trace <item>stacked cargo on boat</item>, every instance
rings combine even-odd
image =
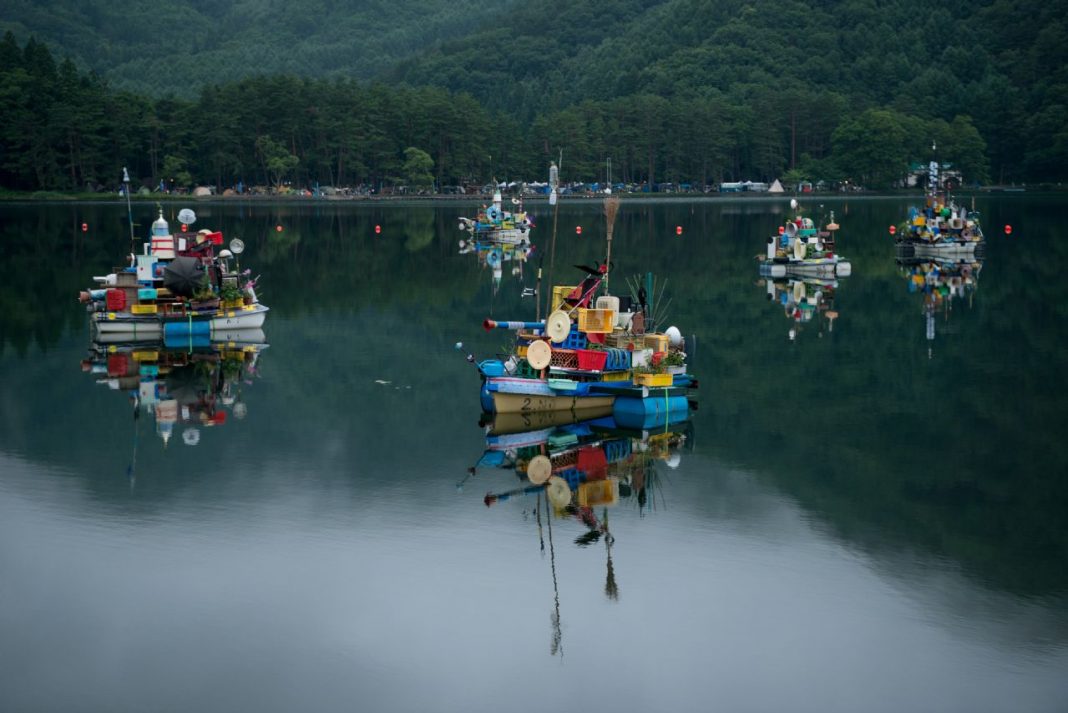
[[[482,377],[481,404],[484,411],[493,414],[575,411],[609,407],[617,421],[628,427],[641,428],[648,419],[685,418],[691,405],[689,393],[698,383],[687,373],[685,340],[675,326],[657,333],[647,294],[653,290],[640,289],[631,296],[596,295],[606,274],[605,266],[598,269],[582,268],[588,275],[579,286],[554,286],[552,303],[555,307],[544,321],[526,322],[484,321],[486,329],[506,329],[515,332],[515,345],[511,353],[477,363]]]
[[[244,243],[237,239],[216,253],[216,248],[223,244],[223,233],[206,229],[190,234],[187,227],[195,220],[195,214],[187,209],[178,213],[183,232],[173,235],[161,211],[140,253],[131,254],[127,265],[117,267],[107,275],[94,277],[95,287],[80,293],[80,298],[92,315],[91,319],[98,334],[127,334],[137,338],[195,336],[208,336],[237,329],[258,329],[263,325],[268,308],[258,300],[250,273],[239,269],[238,257],[244,250]]]

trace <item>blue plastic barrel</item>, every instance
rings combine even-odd
[[[194,336],[210,336],[210,321],[204,320],[199,321],[183,321],[169,322],[164,325],[164,339]]]

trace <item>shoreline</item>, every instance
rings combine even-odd
[[[152,194],[131,196],[130,202],[134,204],[159,203],[275,203],[280,204],[440,202],[450,203],[493,200],[490,194],[381,195],[335,196],[272,195],[271,194],[194,196],[190,194]],[[611,194],[627,200],[656,201],[698,201],[773,200],[796,198],[800,200],[866,198],[899,198],[925,195],[922,190],[912,189],[886,191],[749,193],[745,192],[685,193],[619,193]],[[48,192],[37,191],[25,193],[0,192],[0,203],[39,203],[126,204],[125,196],[107,194]],[[955,191],[954,195],[970,195],[1015,193],[1020,194],[1068,194],[1067,186],[1042,185],[1038,186],[989,186]],[[559,195],[561,202],[586,202],[603,200],[608,193]],[[522,197],[525,202],[548,202],[548,195],[536,194]]]

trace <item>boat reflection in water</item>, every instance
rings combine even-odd
[[[812,277],[797,277],[777,279],[768,278],[763,281],[766,291],[767,299],[782,307],[786,318],[792,322],[787,334],[790,341],[795,341],[804,328],[815,328],[819,337],[823,336],[824,331],[833,332],[835,322],[839,315],[834,305],[839,282],[834,279],[824,279]]]
[[[942,259],[903,257],[899,254],[896,261],[903,277],[907,280],[909,293],[922,293],[926,337],[928,344],[928,359],[933,357],[933,342],[936,336],[938,315],[943,314],[944,322],[948,322],[955,299],[971,308],[978,285],[978,277],[984,262],[979,258],[957,259]]]
[[[496,190],[491,204],[482,207],[475,218],[459,218],[459,229],[468,235],[459,241],[460,254],[475,254],[481,266],[492,271],[494,292],[499,286],[505,269],[505,263],[511,263],[511,272],[522,279],[523,265],[534,251],[529,232],[535,226],[532,217],[523,210],[522,200],[515,198],[511,199],[514,212],[504,210],[501,192]]]
[[[554,589],[551,654],[562,653],[562,634],[553,537],[555,528],[565,527],[576,546],[587,547],[604,542],[606,561],[605,597],[614,601],[620,596],[611,555],[615,539],[609,527],[609,509],[622,504],[633,503],[641,517],[654,508],[661,483],[660,468],[678,468],[682,449],[693,450],[693,423],[672,413],[626,427],[613,418],[611,406],[579,411],[483,415],[486,432],[486,451],[458,487],[476,474],[479,468],[510,471],[520,481],[518,486],[488,493],[483,497],[486,507],[512,500],[534,498],[533,512],[542,554],[548,546]]]
[[[509,262],[512,275],[522,280],[523,276],[523,266],[535,248],[528,243],[513,245],[500,245],[461,241],[460,254],[475,254],[480,266],[491,269],[494,291],[499,288],[505,268],[505,264]]]
[[[224,425],[229,414],[238,419],[244,418],[248,409],[241,397],[241,388],[257,375],[257,364],[261,353],[268,345],[264,343],[264,333],[258,329],[246,329],[228,333],[216,333],[213,337],[185,336],[176,339],[132,341],[129,335],[97,335],[90,348],[89,356],[82,361],[82,370],[97,376],[97,383],[126,394],[132,404],[135,421],[143,413],[153,415],[157,434],[166,446],[179,427],[183,444],[194,446],[199,443],[202,428]]]

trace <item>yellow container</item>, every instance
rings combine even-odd
[[[132,351],[131,357],[136,361],[140,363],[158,361],[160,355],[155,351]]]
[[[516,349],[517,356],[522,357],[526,357],[527,352],[528,348],[528,345],[519,345]]]
[[[579,331],[590,333],[598,333],[609,334],[614,330],[615,311],[610,309],[578,309],[578,318]]]
[[[618,500],[618,481],[614,479],[605,479],[581,483],[577,490],[576,499],[580,507],[590,507],[604,505],[614,505]]]
[[[627,381],[631,379],[631,372],[628,370],[624,371],[604,372],[603,374],[602,381],[608,382]]]
[[[554,286],[552,292],[552,309],[558,308],[568,294],[575,289],[575,286]]]
[[[920,215],[913,218],[913,225],[918,226],[923,226],[926,224],[926,220],[925,216]]]
[[[641,385],[652,387],[664,387],[673,385],[673,375],[665,373],[657,373],[655,374],[645,373],[635,375],[635,383]]]
[[[157,304],[135,304],[130,306],[131,313],[136,314],[157,314]]]
[[[667,335],[661,334],[646,334],[644,337],[644,348],[651,349],[655,352],[667,352],[669,344],[669,341]]]

